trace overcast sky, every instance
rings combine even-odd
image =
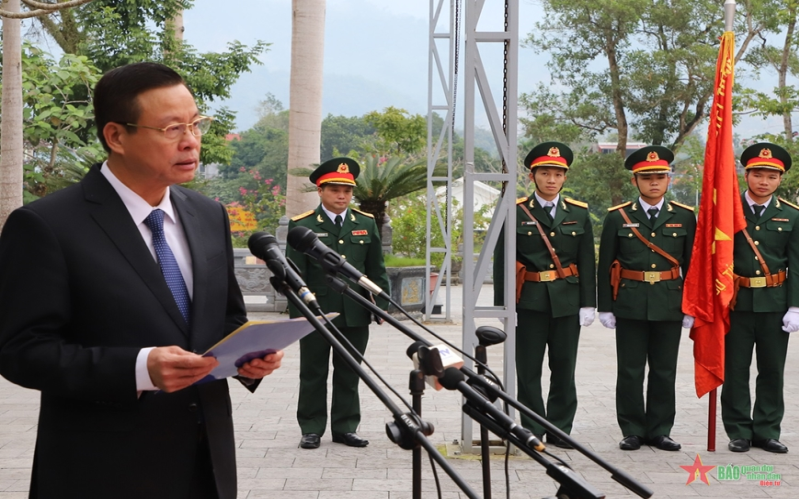
[[[427,110],[428,66],[428,32],[429,0],[327,0],[325,35],[323,114],[357,116],[392,105],[425,115]],[[291,0],[230,0],[224,1],[196,0],[194,8],[185,13],[185,39],[201,51],[221,51],[230,41],[237,40],[250,45],[260,40],[273,44],[260,58],[264,65],[254,67],[252,73],[243,75],[232,91],[233,97],[224,104],[238,112],[237,127],[243,131],[256,122],[256,104],[271,92],[288,108],[291,49]],[[522,47],[519,58],[519,92],[529,91],[541,81],[551,83],[545,64],[548,57],[534,53],[532,49]],[[501,92],[502,59],[500,43],[493,48],[484,47],[482,55],[494,94]],[[486,0],[479,30],[500,30],[502,25],[504,1]],[[536,0],[520,0],[520,37],[524,38],[541,16],[542,9]],[[743,137],[766,131],[777,132],[781,129],[781,118],[745,120],[735,131]],[[458,105],[457,128],[463,127],[462,100]],[[486,125],[485,117],[477,116],[478,125]],[[461,82],[458,95],[463,95]]]

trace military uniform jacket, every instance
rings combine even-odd
[[[650,223],[648,215],[636,201],[612,208],[605,220],[600,244],[597,283],[598,283],[599,312],[613,312],[616,317],[635,320],[664,321],[678,321],[683,319],[682,304],[683,279],[687,272],[690,261],[696,227],[696,218],[691,208],[672,201],[664,204],[654,224]],[[610,267],[617,258],[624,270],[664,272],[672,268],[671,263],[639,240],[622,217],[621,210],[625,210],[631,222],[644,237],[680,262],[681,278],[653,283],[623,279],[619,287],[617,300],[613,301],[610,280]]]
[[[316,209],[295,217],[289,223],[289,230],[297,225],[311,229],[322,242],[343,256],[352,265],[386,292],[391,293],[382,253],[382,246],[375,221],[371,215],[349,208],[341,228],[337,227],[329,218],[320,205]],[[371,320],[371,314],[352,300],[330,289],[326,282],[326,273],[316,260],[288,246],[286,254],[299,268],[310,290],[314,293],[321,308],[326,312],[337,312],[341,314],[334,322],[338,327],[357,327],[368,326]],[[290,317],[301,317],[300,311],[290,304]],[[367,298],[369,293],[355,284],[350,286]],[[387,301],[377,298],[377,305],[386,311],[388,307]]]
[[[747,231],[757,246],[770,272],[774,274],[787,269],[788,279],[779,287],[739,288],[735,311],[752,312],[784,312],[791,306],[799,306],[799,208],[775,197],[771,201],[758,220],[742,194],[742,204],[747,223]],[[759,262],[755,258],[755,254],[741,230],[734,237],[734,273],[746,277],[760,277],[764,275]]]
[[[556,269],[549,251],[537,227],[521,207],[523,203],[545,231],[564,269],[573,263],[577,265],[579,276],[572,276],[547,282],[525,282],[517,308],[551,313],[554,318],[578,314],[580,307],[596,307],[595,280],[595,256],[593,234],[587,204],[561,197],[553,221],[536,201],[533,197],[518,200],[516,210],[516,259],[526,266],[527,272],[538,272]],[[494,253],[494,299],[496,307],[504,305],[504,274],[505,264],[504,227]],[[506,300],[509,306],[516,300],[514,295]]]

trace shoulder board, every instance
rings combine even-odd
[[[616,206],[609,208],[608,209],[609,212],[614,211],[632,204],[632,202],[627,202]]]
[[[315,210],[311,210],[304,213],[295,216],[290,219],[293,221],[297,221],[307,217],[311,215],[315,212]]]
[[[799,210],[799,206],[798,206],[795,204],[785,200],[785,199],[781,197],[777,198],[783,203],[797,210]]]
[[[516,204],[526,203],[525,202],[530,198],[528,197],[524,197],[516,199]]]
[[[565,202],[579,207],[587,209],[588,208],[588,204],[584,202],[579,201],[569,198],[564,198]]]
[[[694,211],[694,207],[689,206],[672,200],[668,202],[673,205],[693,212]]]
[[[373,214],[362,211],[355,208],[351,208],[353,211],[358,213],[364,216],[375,219]]]

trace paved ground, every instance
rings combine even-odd
[[[671,436],[683,445],[682,452],[664,452],[645,447],[635,452],[621,452],[616,445],[621,436],[616,424],[614,402],[615,370],[614,334],[596,323],[582,332],[577,373],[579,407],[572,436],[611,463],[625,470],[654,491],[657,498],[695,496],[718,498],[799,497],[799,344],[791,342],[785,383],[786,409],[782,439],[792,450],[788,455],[774,455],[756,449],[744,454],[732,454],[726,449],[727,439],[718,417],[717,453],[706,452],[707,399],[697,400],[693,386],[692,344],[685,333],[681,347],[677,387],[677,421]],[[288,349],[283,369],[273,375],[252,395],[235,383],[231,384],[238,445],[239,498],[314,499],[403,499],[411,497],[411,454],[393,445],[385,436],[384,426],[390,415],[377,399],[361,385],[363,416],[359,433],[372,441],[368,448],[358,450],[332,443],[327,434],[318,450],[302,450],[297,447],[300,435],[295,418],[298,377],[298,347]],[[39,393],[18,387],[0,379],[0,499],[27,497],[38,410]],[[401,394],[407,393],[407,377],[411,365],[404,352],[410,341],[388,325],[373,327],[366,357]],[[460,439],[460,397],[454,393],[426,391],[422,414],[437,428],[431,440],[438,446]],[[511,498],[538,498],[555,495],[556,484],[543,473],[541,466],[524,456],[511,458],[509,465],[510,494]],[[636,497],[611,479],[608,473],[576,452],[552,449],[608,497]],[[728,465],[732,474],[735,466],[771,466],[781,480],[779,486],[762,486],[759,480],[718,480],[719,467]],[[482,497],[481,473],[479,461],[454,457],[449,460]],[[710,486],[698,480],[686,486],[689,474],[680,467],[692,465],[699,454],[704,464],[717,467],[708,473]],[[494,497],[505,497],[504,460],[491,460]],[[444,498],[465,497],[439,468],[438,472]],[[460,341],[461,324],[447,325],[436,324],[432,328],[453,342]],[[435,484],[430,467],[425,459],[423,497],[436,497]],[[488,362],[501,373],[501,354],[496,347]],[[460,288],[454,289],[453,313],[460,317]],[[486,286],[480,300],[491,303],[491,288]],[[265,318],[267,314],[253,314],[252,319]]]

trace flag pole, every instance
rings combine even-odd
[[[717,389],[713,388],[709,393],[708,431],[707,452],[715,452],[716,436],[716,426],[717,420],[716,416],[717,408]],[[725,31],[733,31],[734,27],[734,20],[736,9],[736,4],[735,0],[726,0],[724,4],[725,22]]]

